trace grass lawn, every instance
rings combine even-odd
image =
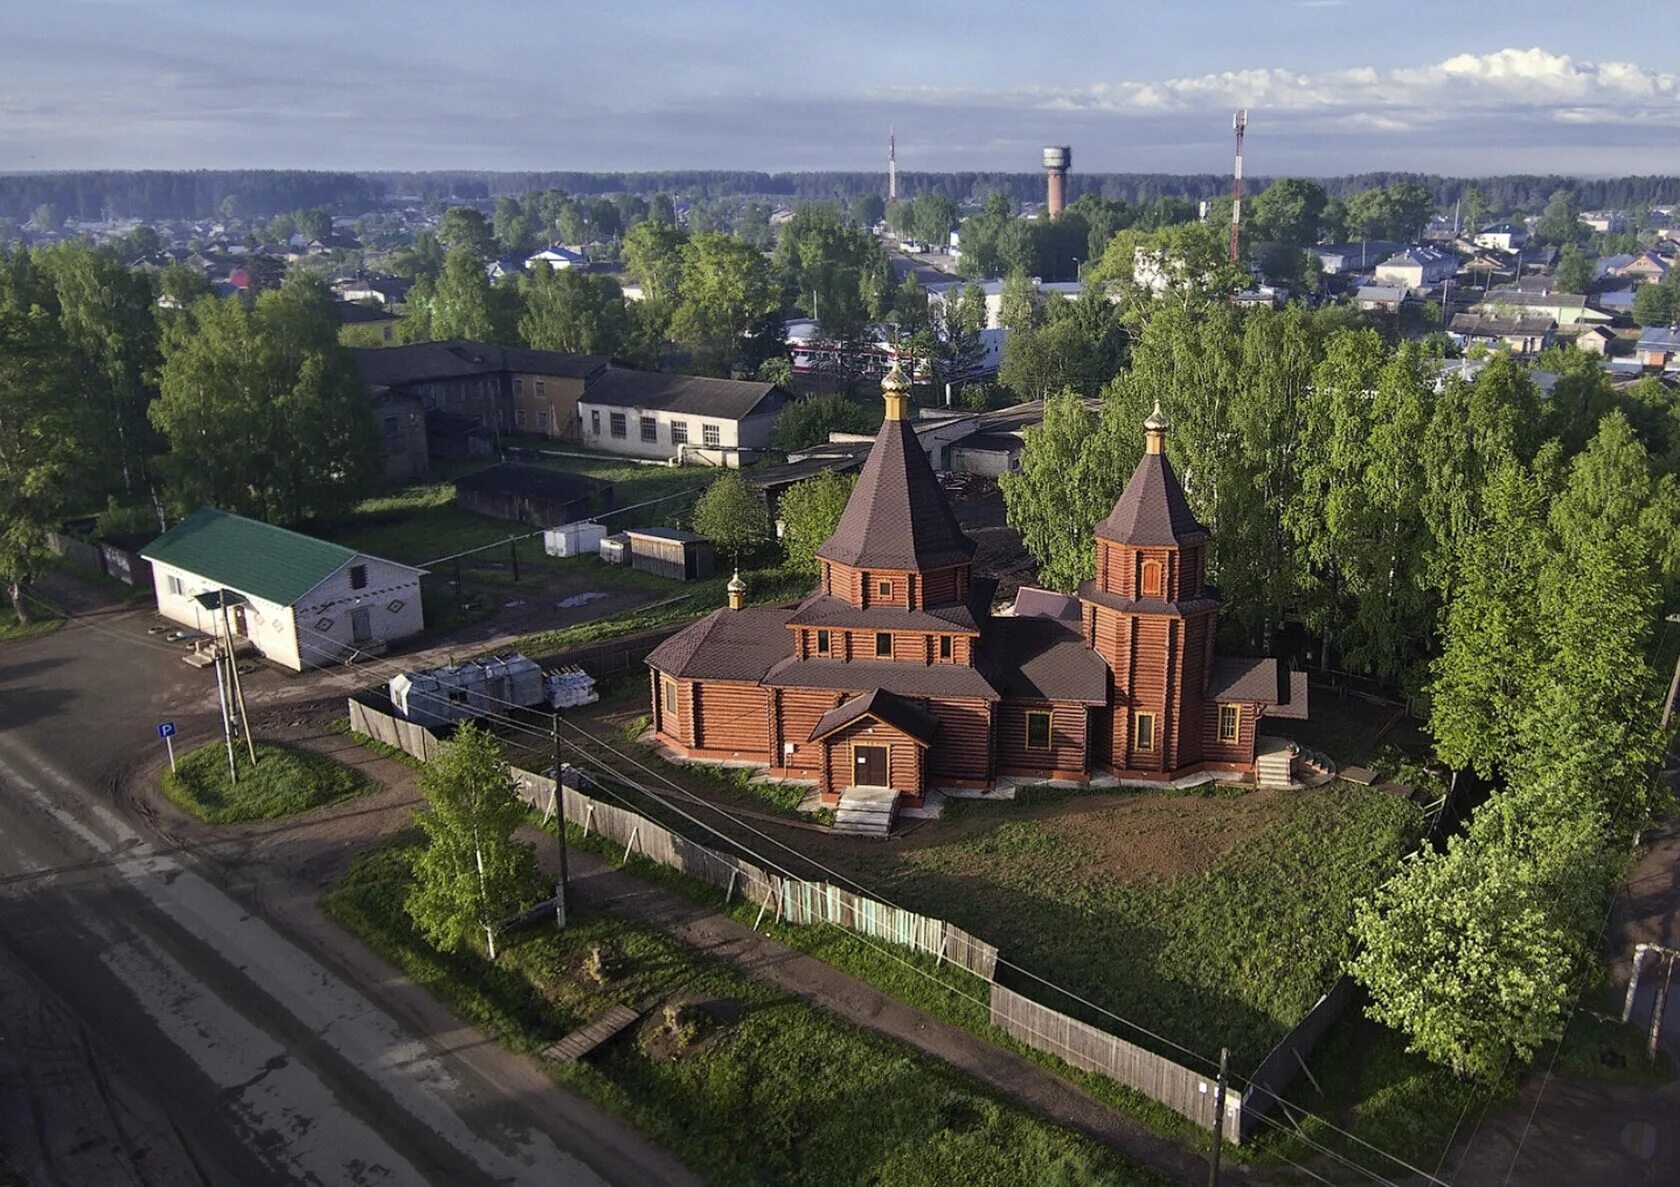
[[[43,605],[38,599],[30,605],[31,622],[27,623],[19,622],[8,606],[0,610],[0,643],[38,638],[52,633],[60,628],[65,621],[62,614]]]
[[[225,742],[217,741],[199,747],[179,757],[176,771],[164,773],[161,788],[170,801],[207,823],[227,823],[285,817],[364,793],[374,786],[365,775],[327,756],[296,748],[260,742],[255,745],[258,762],[253,768],[243,744],[235,744],[237,783],[230,783]]]
[[[418,839],[410,832],[358,860],[324,905],[331,915],[464,1015],[516,1050],[536,1051],[616,1001],[648,1011],[642,1023],[580,1064],[547,1066],[559,1083],[625,1116],[711,1183],[736,1184],[1012,1185],[1064,1181],[1140,1184],[1160,1182],[1095,1144],[999,1100],[947,1067],[888,1039],[863,1031],[651,931],[599,916],[578,915],[564,936],[542,927],[510,939],[500,963],[490,966],[477,952],[439,953],[415,932],[401,905]],[[663,1024],[667,1004],[680,1007],[695,1023],[695,1033],[677,1036]],[[599,985],[583,968],[592,947],[604,955],[608,977]]]
[[[1203,796],[1151,793],[1072,797],[1039,805],[972,804],[941,838],[894,853],[865,851],[850,860],[860,881],[900,904],[937,916],[999,944],[1006,958],[1204,1055],[1230,1045],[1237,1069],[1252,1069],[1333,982],[1351,949],[1348,931],[1354,903],[1387,877],[1420,835],[1419,812],[1405,800],[1338,782],[1310,792]],[[1051,992],[1045,1003],[1078,1014],[1082,1007]]]

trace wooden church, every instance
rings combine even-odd
[[[973,574],[974,543],[962,532],[908,418],[910,386],[896,367],[883,382],[887,415],[835,531],[818,552],[820,584],[797,608],[743,608],[740,580],[731,583],[730,604],[673,636],[650,653],[654,734],[660,743],[687,759],[762,763],[775,778],[814,780],[830,805],[851,789],[891,790],[900,804],[914,806],[930,788],[987,788],[1002,776],[1085,781],[1101,776],[1161,781],[1198,771],[1253,773],[1262,717],[1306,717],[1305,674],[1283,672],[1275,659],[1218,657],[1213,649],[1220,595],[1203,580],[1210,534],[1194,517],[1164,449],[1169,425],[1158,409],[1145,423],[1146,451],[1111,514],[1096,529],[1096,575],[1074,598],[1040,597],[1041,613],[989,614],[995,584]]]

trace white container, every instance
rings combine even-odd
[[[546,529],[543,534],[544,550],[548,555],[558,557],[570,557],[600,552],[601,541],[606,537],[606,528],[601,524],[591,521],[579,521],[554,528]]]

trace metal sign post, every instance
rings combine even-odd
[[[176,727],[174,721],[159,723],[157,727],[158,736],[165,742],[172,772],[176,770],[176,764],[172,740],[176,733]]]

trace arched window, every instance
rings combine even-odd
[[[1140,594],[1145,597],[1161,597],[1164,593],[1164,573],[1162,563],[1158,560],[1144,560],[1141,566],[1140,581]]]

